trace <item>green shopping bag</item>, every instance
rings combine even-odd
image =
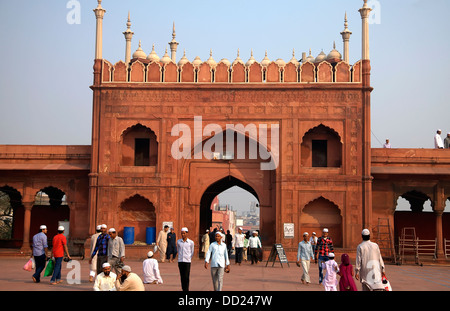
[[[54,259],[50,259],[47,264],[44,274],[44,277],[47,277],[52,275],[54,270],[54,266],[55,264],[53,260]]]

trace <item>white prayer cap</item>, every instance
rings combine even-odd
[[[124,271],[131,272],[131,267],[127,265],[126,265],[122,267],[123,272]]]
[[[237,228],[240,230],[243,230],[242,227]]]
[[[101,230],[101,225],[98,225],[96,228],[96,230]]]
[[[209,232],[209,229],[207,229],[206,232]]]
[[[368,229],[364,229],[362,232],[362,235],[365,236],[369,236],[370,235],[370,231]]]
[[[107,226],[106,224],[102,224],[101,227],[101,228],[105,228],[106,230]]]
[[[258,234],[258,232],[257,231],[253,231],[252,234]]]
[[[309,233],[307,232],[305,232],[304,231],[303,236],[309,235]]]
[[[59,226],[58,229],[58,231],[63,231],[66,229],[62,226]]]
[[[220,236],[224,235],[219,231],[216,231],[215,235],[222,235]]]
[[[44,225],[41,225],[40,228],[42,230],[46,229],[48,228]]]
[[[312,232],[313,235],[316,235],[316,232]]]
[[[334,253],[330,253],[329,252],[328,257],[333,258],[335,257],[335,254]]]
[[[102,267],[102,268],[111,267],[111,265],[107,262],[103,264]]]
[[[147,255],[147,257],[151,258],[152,256],[153,258],[154,253],[151,251],[149,251]]]
[[[329,231],[327,230],[329,229],[325,228],[324,227],[323,232],[327,233]]]
[[[188,228],[187,227],[183,227],[181,230],[181,232],[188,232]]]
[[[111,228],[107,231],[110,232],[116,232],[115,228]]]

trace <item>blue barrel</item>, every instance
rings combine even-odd
[[[135,235],[135,228],[133,227],[124,227],[124,234],[123,238],[125,246],[126,245],[131,245],[134,243]]]
[[[146,230],[146,242],[147,244],[151,244],[156,242],[156,227],[147,227]]]

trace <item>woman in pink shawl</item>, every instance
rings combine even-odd
[[[339,267],[340,270],[338,274],[340,275],[339,287],[340,291],[357,291],[357,289],[353,278],[354,276],[353,266],[350,264],[350,260],[348,254],[343,254],[341,257],[341,264]]]

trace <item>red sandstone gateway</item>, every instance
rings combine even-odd
[[[56,233],[59,221],[69,221],[70,254],[78,247],[89,253],[89,239],[96,226],[103,223],[115,228],[121,236],[125,227],[133,227],[136,241],[145,241],[147,227],[161,229],[164,223],[171,223],[177,232],[182,227],[188,227],[197,248],[204,231],[212,226],[211,204],[218,194],[234,186],[238,186],[252,193],[259,201],[262,245],[270,249],[274,243],[281,243],[292,261],[303,231],[320,233],[327,226],[336,247],[352,253],[361,239],[361,229],[370,228],[375,240],[380,231],[379,220],[388,219],[389,232],[395,232],[390,244],[382,250],[386,256],[393,256],[393,244],[397,241],[403,227],[415,227],[417,235],[426,239],[435,239],[439,259],[444,257],[444,238],[450,238],[450,218],[444,213],[445,201],[450,192],[450,155],[447,151],[421,150],[371,149],[370,104],[372,88],[370,82],[368,7],[366,1],[360,10],[363,30],[362,59],[354,64],[349,64],[348,46],[351,33],[346,26],[343,33],[344,57],[334,48],[329,55],[295,57],[287,63],[282,60],[270,61],[266,56],[260,63],[252,57],[245,63],[238,56],[232,63],[226,59],[216,62],[212,56],[204,62],[197,58],[191,62],[184,56],[176,63],[177,43],[174,30],[170,56],[166,53],[161,59],[153,52],[147,56],[140,48],[131,56],[131,20],[127,24],[125,61],[112,63],[102,58],[102,25],[105,12],[100,1],[95,11],[97,23],[93,92],[93,126],[91,146],[0,146],[0,191],[10,197],[14,222],[11,239],[2,241],[2,247],[19,248],[27,254],[30,249],[30,238],[43,222],[49,227],[49,237]],[[398,196],[406,197],[419,213],[427,199],[431,199],[434,212],[424,217],[420,213],[404,215],[395,211]],[[186,140],[181,130],[196,132],[195,117],[200,117],[205,125],[214,124],[214,130],[200,129],[201,136],[192,135]],[[127,246],[127,258],[144,258],[149,246]],[[251,133],[250,126],[263,124],[267,130],[265,139]],[[49,196],[49,206],[36,204],[36,194],[43,192]],[[260,165],[273,161],[277,157],[277,165],[271,170],[262,170]],[[293,225],[294,237],[284,235],[285,224]],[[188,156],[174,157],[172,151],[173,146]],[[241,132],[226,127],[230,124],[243,125]],[[181,124],[182,128],[173,136],[173,129]],[[232,150],[218,147],[227,146],[232,141]],[[205,156],[204,150],[210,150],[210,156]]]

